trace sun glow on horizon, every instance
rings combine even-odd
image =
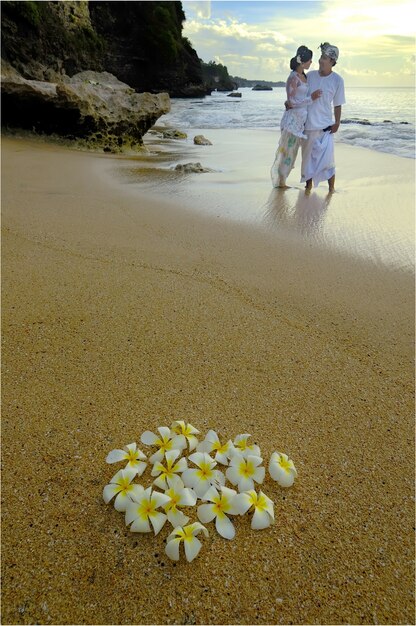
[[[190,39],[200,58],[205,61],[214,60],[226,65],[230,74],[258,80],[285,80],[289,69],[289,61],[300,44],[308,45],[314,52],[314,68],[319,56],[319,44],[323,41],[330,41],[340,48],[340,56],[336,71],[345,77],[351,86],[414,86],[415,30],[411,19],[413,4],[407,0],[401,2],[368,0],[365,4],[354,0],[350,2],[288,1],[273,0],[267,1],[190,1],[184,0],[183,5],[187,19],[184,25],[184,35]]]

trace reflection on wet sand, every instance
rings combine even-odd
[[[288,193],[286,190],[274,188],[272,191],[265,206],[264,218],[272,227],[282,229],[286,228],[306,236],[314,236],[322,234],[324,226],[326,213],[330,203],[333,194],[328,193],[324,198],[315,192],[307,193],[303,190],[299,190],[296,199],[294,193]]]

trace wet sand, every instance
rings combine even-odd
[[[414,621],[414,406],[413,402],[414,284],[412,271],[373,262],[280,231],[263,229],[182,207],[176,197],[154,198],[112,178],[122,159],[72,151],[39,142],[5,138],[2,146],[3,298],[2,595],[3,623],[24,624],[406,624]],[[104,462],[108,451],[138,440],[144,430],[170,424],[173,419],[186,419],[204,433],[212,427],[225,439],[247,431],[261,447],[266,464],[273,450],[286,451],[294,461],[299,475],[294,487],[285,491],[267,477],[262,489],[275,503],[276,525],[260,532],[251,531],[247,516],[236,520],[236,540],[221,539],[211,523],[200,556],[191,564],[170,562],[164,553],[167,525],[158,536],[130,534],[121,515],[102,501],[102,489],[116,470]],[[383,210],[390,195],[388,171],[370,170],[375,204]],[[353,200],[359,207],[362,195],[351,178]],[[351,167],[358,153],[348,147]],[[397,161],[386,156],[387,166],[396,167]]]

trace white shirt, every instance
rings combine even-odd
[[[311,71],[307,74],[308,92],[309,94],[318,89],[322,90],[321,97],[313,101],[311,105],[307,107],[307,116],[305,126],[305,130],[323,130],[328,126],[334,124],[333,113],[333,107],[345,104],[344,82],[340,75],[332,71],[328,76],[321,76],[318,71]]]

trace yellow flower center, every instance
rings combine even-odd
[[[200,466],[200,468],[197,472],[197,476],[205,480],[211,477],[212,477],[213,473],[210,466],[206,463],[205,463]]]
[[[278,462],[281,468],[287,472],[291,469],[291,464],[289,460],[286,460],[281,457]]]
[[[172,447],[172,441],[170,440],[167,441],[159,439],[156,441],[156,445],[158,445],[161,451],[165,452],[171,449]]]
[[[228,447],[227,443],[222,445],[221,444],[220,442],[215,442],[213,445],[213,450],[214,450],[221,454],[225,454],[227,451],[227,447]]]

